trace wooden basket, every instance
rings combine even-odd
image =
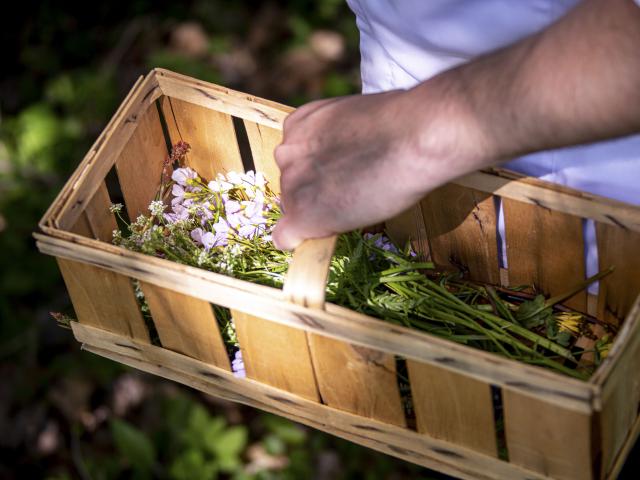
[[[597,298],[581,293],[571,300],[573,307],[609,321],[624,320],[609,355],[587,383],[394,325],[324,302],[325,282],[334,239],[308,241],[295,252],[284,290],[269,288],[119,248],[110,243],[116,224],[105,179],[114,167],[129,216],[133,219],[146,210],[157,189],[168,146],[183,138],[193,146],[188,161],[205,178],[230,170],[239,171],[252,162],[277,187],[279,173],[272,158],[289,108],[158,68],[139,80],[43,218],[35,235],[40,252],[56,256],[79,320],[72,323],[73,334],[86,350],[220,397],[260,408],[389,454],[457,477],[473,479],[614,479],[638,434],[640,390],[640,275],[640,208],[496,170],[474,173],[431,193],[411,210],[385,224],[395,240],[413,239],[419,250],[439,264],[464,266],[472,279],[495,284],[533,284],[549,295],[585,279],[582,219],[595,220],[601,267],[616,266],[615,272],[601,282]],[[210,304],[231,308],[247,371],[248,379],[234,377]],[[415,426],[408,426],[396,378],[397,359],[406,363],[415,413]],[[499,268],[494,198],[501,198],[505,214],[508,270]],[[153,345],[135,297],[132,279],[140,280],[162,346]],[[496,441],[502,436],[508,450],[508,461],[499,454]]]

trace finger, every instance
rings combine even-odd
[[[277,249],[291,251],[301,244],[305,238],[292,222],[289,219],[285,214],[278,222],[272,231],[272,240]]]
[[[294,144],[280,143],[274,150],[274,158],[278,167],[279,167],[281,171],[294,162],[296,158],[300,158],[304,145]]]

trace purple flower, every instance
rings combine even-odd
[[[241,206],[240,202],[233,200],[226,200],[225,202],[224,200],[225,214],[228,216],[232,214],[234,214],[240,211],[241,210]]]
[[[201,228],[195,228],[191,233],[191,238],[199,244],[204,247],[205,251],[209,251],[212,247],[216,246],[216,236],[211,232],[206,232]]]
[[[172,206],[179,205],[183,205],[187,206],[193,203],[191,199],[186,199],[185,196],[189,191],[188,188],[184,188],[184,187],[178,184],[174,184],[172,188],[172,195],[175,197],[171,201]]]
[[[205,251],[209,251],[211,248],[216,247],[226,246],[228,243],[227,236],[226,232],[218,232],[214,233],[209,231],[205,231],[199,227],[191,231],[191,237],[195,242],[204,247]]]
[[[214,208],[212,204],[208,201],[207,201],[202,204],[198,210],[199,215],[202,219],[202,223],[204,226],[205,222],[214,218]]]
[[[233,360],[231,365],[234,376],[238,378],[246,378],[246,371],[242,356],[241,349],[235,352],[234,360]]]
[[[187,186],[190,179],[197,179],[198,177],[197,173],[189,167],[179,168],[174,171],[171,177],[173,181],[182,186]]]
[[[365,233],[363,237],[367,240],[373,239],[373,243],[376,247],[386,251],[389,251],[393,253],[398,253],[398,250],[389,238],[381,234],[377,234]]]
[[[223,234],[221,233],[227,234],[230,229],[229,225],[224,219],[220,219],[219,221],[212,225],[214,230],[217,233]]]
[[[172,223],[182,220],[187,220],[189,216],[189,212],[187,208],[179,204],[177,204],[172,206],[173,213],[165,213],[164,218],[167,222]]]

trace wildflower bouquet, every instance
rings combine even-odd
[[[401,249],[382,234],[352,232],[340,236],[330,268],[326,294],[327,301],[392,322],[531,364],[540,365],[577,378],[587,379],[606,351],[612,335],[604,336],[592,351],[596,361],[585,367],[578,362],[583,352],[575,347],[576,338],[588,332],[595,319],[558,305],[610,271],[602,272],[563,295],[548,299],[466,281],[461,275],[438,271],[432,263],[419,260],[408,245]],[[166,164],[158,194],[149,206],[149,213],[129,223],[121,215],[122,205],[111,206],[118,215],[122,228],[114,232],[114,243],[133,250],[270,286],[282,287],[291,256],[275,247],[271,240],[271,231],[281,214],[279,200],[260,172],[228,173],[207,182],[192,169],[184,165],[184,158],[189,149],[188,144],[182,142],[176,145]],[[235,354],[234,369],[239,372],[242,368],[229,313],[221,310],[215,313],[221,322],[224,338]],[[176,167],[168,179],[171,163]]]

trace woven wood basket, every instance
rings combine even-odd
[[[207,179],[218,173],[245,168],[248,159],[277,188],[279,175],[272,152],[281,139],[282,122],[291,108],[163,70],[154,70],[138,80],[114,116],[44,216],[35,235],[39,251],[56,257],[79,320],[71,323],[74,335],[86,350],[214,395],[263,409],[397,457],[465,479],[608,479],[616,476],[639,432],[640,356],[640,208],[495,170],[473,173],[433,192],[409,211],[385,224],[390,235],[400,242],[412,239],[419,251],[441,265],[465,266],[473,280],[502,285],[534,284],[546,294],[556,294],[585,279],[582,219],[595,220],[601,268],[615,265],[616,271],[601,282],[597,297],[582,293],[573,298],[570,305],[608,322],[621,322],[621,328],[609,355],[587,383],[401,327],[323,302],[327,270],[335,239],[306,241],[296,252],[282,291],[125,250],[109,243],[116,225],[106,178],[114,168],[130,219],[146,211],[157,189],[167,146],[181,139],[191,144],[190,165]],[[210,304],[231,308],[249,379],[234,377]],[[509,270],[499,268],[494,199],[497,195],[504,205]],[[407,366],[416,424],[407,423],[396,376],[398,360]],[[131,279],[140,280],[162,346],[153,345],[135,297]],[[496,448],[501,436],[508,449],[508,460]],[[581,345],[588,348],[590,340],[583,337]]]

